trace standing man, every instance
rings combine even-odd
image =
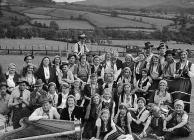
[[[168,46],[163,42],[161,42],[157,49],[159,53],[160,64],[162,65],[162,71],[164,67],[165,55],[168,48]]]
[[[85,40],[86,42],[86,35],[84,34],[80,34],[78,37],[79,41],[75,44],[73,48],[75,49],[73,51],[77,58],[78,58],[83,54],[85,54],[89,52],[89,50],[86,45]]]
[[[149,42],[147,42],[145,43],[144,52],[146,57],[145,61],[147,62],[146,67],[148,70],[149,68],[151,59],[154,54],[152,52],[152,48],[155,46],[153,45]]]

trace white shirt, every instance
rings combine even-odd
[[[66,102],[68,95],[69,94],[63,94],[62,92],[61,96],[62,94],[62,100],[61,104],[56,108],[61,108],[62,109],[66,107]]]
[[[45,79],[49,80],[48,79],[50,78],[50,74],[49,67],[43,67],[45,76]]]
[[[81,44],[80,40],[78,43],[77,43],[73,46],[74,50],[74,53],[78,53],[76,54],[81,55],[85,53],[85,52],[89,52],[89,50],[84,42],[84,44]],[[78,48],[78,46],[80,48],[80,52]]]
[[[13,81],[14,75],[9,75],[7,81],[8,87],[15,87],[15,82]]]
[[[42,119],[44,118],[45,120],[45,118],[50,119],[55,119],[53,118],[58,119],[60,118],[59,112],[58,114],[56,107],[55,109],[55,107],[51,107],[48,113],[45,113],[42,108],[41,106],[40,108],[38,108],[30,115],[29,119],[30,121]]]

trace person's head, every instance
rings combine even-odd
[[[146,69],[142,69],[141,72],[142,77],[146,77],[148,74],[148,69],[144,68]]]
[[[160,80],[159,85],[159,90],[162,91],[166,91],[167,89],[168,84],[166,80]]]
[[[96,84],[97,82],[97,75],[93,73],[93,75],[92,73],[90,77],[91,83],[92,84]]]
[[[113,82],[114,78],[114,76],[112,72],[107,72],[105,75],[106,78],[104,79],[109,83]]]
[[[148,111],[151,111],[152,109],[155,105],[154,103],[148,103],[147,107],[146,107]]]
[[[7,87],[8,87],[6,82],[2,82],[1,84],[0,82],[0,91],[1,95],[6,95]]]
[[[110,115],[110,111],[107,109],[102,109],[101,111],[101,115],[100,116],[103,121],[105,121],[105,122],[109,120]]]
[[[81,43],[84,43],[86,39],[86,35],[83,33],[79,35],[78,38]]]
[[[60,68],[62,71],[63,72],[67,72],[69,70],[68,63],[66,62],[62,62],[62,66],[61,64]]]
[[[54,82],[50,82],[52,83],[49,83],[48,87],[49,91],[50,94],[54,94],[56,91],[56,84]]]
[[[178,113],[182,113],[184,110],[184,102],[181,100],[176,100],[174,104],[175,111]]]
[[[145,107],[146,103],[146,102],[145,98],[141,97],[139,97],[137,101],[138,107],[138,108],[142,108]]]
[[[50,58],[46,56],[46,57],[43,58],[41,62],[41,66],[47,67],[52,65],[51,64]]]
[[[68,83],[64,82],[61,84],[61,90],[63,94],[69,94],[69,90],[70,86]]]
[[[24,78],[20,78],[18,82],[17,82],[19,86],[19,90],[22,91],[23,91],[27,88],[28,84],[28,83]]]
[[[94,56],[93,60],[93,64],[96,66],[98,66],[100,64],[100,60],[99,56],[95,55],[97,56]]]
[[[132,55],[130,54],[126,54],[125,58],[125,62],[131,63],[132,61],[133,63],[133,59],[134,59]]]
[[[132,74],[131,69],[129,67],[125,67],[123,70],[123,76],[126,77],[130,77]]]
[[[120,94],[123,90],[123,83],[121,82],[120,81],[117,85],[118,94],[119,92]]]
[[[107,100],[111,99],[112,97],[111,92],[109,88],[105,88],[103,92],[103,98]]]
[[[40,91],[43,87],[44,83],[43,83],[42,79],[38,79],[35,84],[36,85],[34,85],[37,90]]]
[[[8,67],[9,74],[14,74],[16,71],[16,64],[12,63],[10,63]]]
[[[67,105],[65,106],[70,107],[74,107],[76,104],[76,100],[74,96],[73,95],[69,95],[67,98],[67,103],[66,101]]]
[[[153,46],[150,42],[146,42],[145,45],[144,50],[146,55],[148,55],[152,52],[152,48]]]
[[[117,51],[113,51],[113,56],[116,60],[119,56],[119,53]]]
[[[165,54],[165,57],[167,61],[172,61],[174,58],[173,59],[174,53],[172,50],[167,50]]]
[[[76,60],[76,55],[72,54],[69,54],[68,59],[69,63],[71,64],[75,64]]]
[[[80,61],[81,63],[85,63],[86,61],[86,55],[84,54],[80,56]]]
[[[89,52],[89,54],[87,56],[87,61],[88,63],[92,63],[93,61],[93,54]]]
[[[112,56],[113,55],[109,52],[106,52],[105,56],[105,60],[111,60]]]
[[[26,64],[31,64],[33,59],[34,59],[34,56],[32,54],[28,54],[24,57],[24,62],[25,60]]]
[[[153,106],[151,110],[151,114],[155,117],[157,118],[161,116],[162,111],[161,111],[160,107],[156,106]]]
[[[158,64],[159,62],[159,56],[157,55],[153,55],[151,59],[151,64]]]
[[[33,73],[34,71],[34,66],[32,64],[28,64],[26,68],[27,69],[27,73]]]
[[[92,100],[94,104],[98,105],[100,102],[100,95],[96,93],[96,94],[93,95]]]
[[[75,79],[73,85],[75,89],[79,89],[81,84],[81,81],[77,79],[76,81]]]
[[[122,114],[126,114],[127,110],[127,106],[123,103],[122,102],[119,106],[120,113]]]
[[[168,46],[163,42],[162,41],[157,49],[159,52],[159,54],[163,56],[163,54],[164,56],[168,48]]]
[[[57,55],[54,57],[53,64],[56,65],[60,65],[61,63],[61,57]]]
[[[49,112],[49,111],[52,106],[50,98],[49,98],[45,95],[41,95],[39,99],[40,102],[43,110],[45,112]]]
[[[125,83],[123,86],[124,93],[129,94],[131,93],[131,84],[129,83]]]
[[[186,50],[182,50],[180,53],[180,60],[182,61],[186,61],[188,58],[188,52]]]

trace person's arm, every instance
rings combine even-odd
[[[101,119],[99,117],[96,121],[97,132],[96,133],[96,139],[99,139],[100,138],[100,134],[101,124]]]
[[[193,78],[194,76],[194,64],[192,64],[189,72],[188,73],[189,77]]]
[[[29,117],[29,121],[35,121],[41,119],[46,119],[49,117],[45,116],[41,116],[40,113],[41,115],[40,111],[40,108],[36,109]]]
[[[151,86],[150,82],[147,82],[147,85],[144,87],[143,87],[142,91],[145,92],[147,92],[150,86]]]
[[[15,102],[14,104],[14,97],[13,93],[12,93],[8,102],[8,107],[12,107],[20,104],[19,102]]]
[[[108,136],[112,134],[117,131],[115,124],[113,121],[114,120],[111,120],[111,124],[112,130],[108,133],[106,134],[103,140],[107,140]]]
[[[168,121],[170,121],[172,118],[172,114],[170,114],[165,120],[164,118],[163,126],[163,130],[166,131],[167,130],[166,126]]]
[[[187,124],[188,120],[188,115],[186,114],[185,113],[182,117],[182,121],[171,129],[174,129],[172,130],[180,128]]]
[[[131,116],[130,113],[127,113],[127,125],[129,132],[129,134],[132,134],[131,127],[130,122],[131,124],[130,117]]]
[[[54,113],[53,111],[54,118],[59,120],[60,118],[60,116],[56,108],[54,108]]]
[[[114,111],[115,113],[115,102],[113,102],[112,112],[111,116],[112,120],[114,117],[114,113],[115,115]]]
[[[137,124],[141,124],[141,123],[145,122],[149,115],[149,111],[145,110],[147,111],[144,111],[139,119],[135,120],[134,120]]]
[[[150,116],[149,116],[146,122],[142,133],[144,133],[145,135],[146,130],[147,130],[151,122],[152,117]]]
[[[65,82],[70,83],[68,84],[72,84],[74,81],[74,77],[71,71],[68,71],[68,78],[66,80],[65,78]]]

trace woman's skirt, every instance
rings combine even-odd
[[[180,79],[175,79],[167,80],[168,84],[168,90],[171,94],[174,101],[178,99],[183,100],[185,105],[185,111],[189,113],[190,111],[190,102],[191,94],[192,84],[190,78],[178,78]]]

